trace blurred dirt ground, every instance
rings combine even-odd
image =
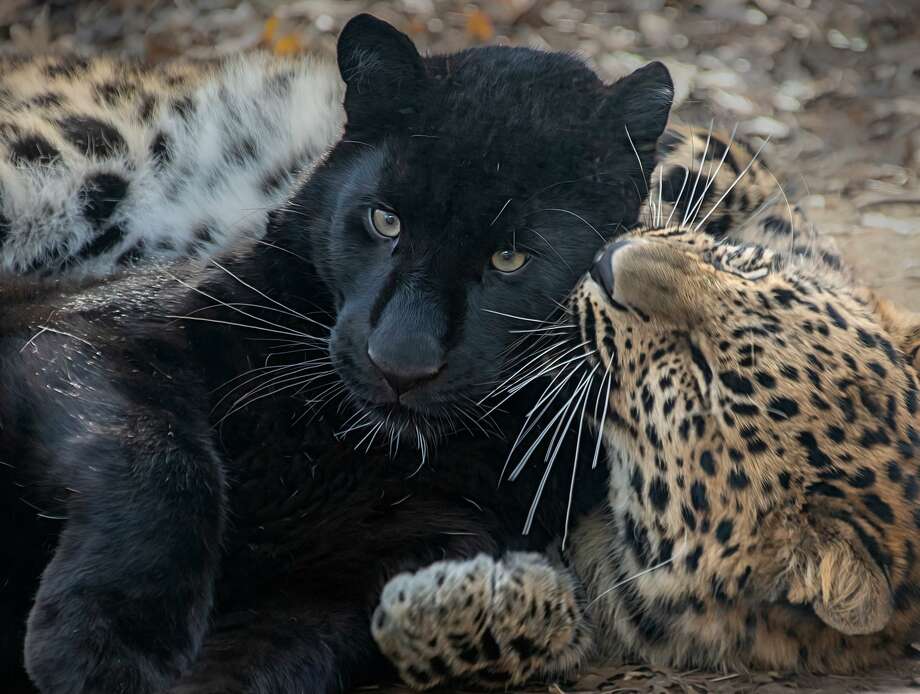
[[[863,281],[911,308],[920,310],[920,0],[731,0],[665,1],[498,0],[473,4],[455,0],[401,0],[389,3],[358,0],[299,0],[295,2],[218,0],[117,0],[106,2],[0,0],[0,52],[114,53],[153,62],[176,58],[209,59],[254,50],[270,50],[279,54],[332,53],[337,32],[349,15],[368,10],[407,31],[421,48],[437,52],[484,43],[507,43],[579,52],[606,78],[613,79],[655,57],[666,61],[677,83],[677,118],[688,122],[721,124],[757,141],[771,139],[764,151],[789,197],[800,201],[813,222],[835,238]],[[797,692],[895,691],[914,686],[915,668],[906,660],[902,668],[859,678],[783,678],[776,674],[676,673],[631,666],[588,672],[575,685],[543,685],[531,691],[571,694],[597,692]]]

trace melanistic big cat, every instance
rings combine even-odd
[[[80,287],[8,282],[3,289],[0,502],[0,566],[12,568],[0,583],[3,669],[13,669],[24,637],[25,667],[42,692],[334,692],[391,672],[370,638],[369,617],[385,581],[397,572],[445,558],[544,547],[563,528],[564,503],[545,503],[529,537],[519,533],[542,469],[534,465],[514,485],[496,486],[510,442],[460,429],[514,356],[521,329],[545,318],[566,295],[604,240],[635,223],[672,97],[670,77],[655,63],[608,87],[573,57],[516,48],[486,48],[422,59],[405,35],[364,14],[349,22],[339,39],[339,66],[346,83],[346,133],[288,204],[271,215],[265,239],[202,271],[182,266]],[[493,425],[512,438],[531,404],[524,393],[494,414]],[[603,474],[586,472],[576,481],[576,512],[603,501]],[[551,475],[546,498],[568,498],[568,471]],[[392,445],[373,447],[378,432]]]

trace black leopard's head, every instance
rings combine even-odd
[[[291,202],[297,212],[284,223],[285,244],[308,244],[316,272],[331,298],[336,319],[329,346],[334,367],[358,406],[398,431],[410,424],[446,419],[488,393],[524,329],[534,327],[563,301],[602,244],[636,221],[653,166],[656,141],[666,124],[674,90],[666,67],[655,62],[607,86],[583,62],[570,55],[507,47],[476,48],[449,55],[421,57],[408,37],[369,15],[352,18],[338,40],[338,64],[346,86],[344,136]]]

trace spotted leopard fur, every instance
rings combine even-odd
[[[920,320],[854,284],[829,241],[816,236],[799,211],[760,187],[745,191],[748,209],[731,204],[700,225],[682,217],[688,206],[662,192],[662,209],[649,205],[646,220],[665,219],[675,210],[669,226],[642,225],[606,249],[597,262],[610,264],[610,288],[588,274],[572,296],[573,342],[587,342],[584,365],[611,373],[612,383],[603,432],[611,474],[608,506],[578,523],[568,542],[567,565],[509,555],[497,561],[441,562],[421,572],[395,578],[385,590],[373,622],[375,638],[409,684],[423,689],[456,680],[494,688],[568,675],[588,659],[690,668],[849,672],[889,662],[901,654],[920,615],[916,553],[920,529],[920,424],[917,376]],[[750,150],[717,134],[718,141],[734,158],[733,171],[748,166]],[[737,175],[714,181],[709,199],[721,198]],[[697,162],[707,130],[680,133],[683,143],[696,139]],[[675,163],[671,147],[655,175],[660,182]],[[768,178],[755,162],[753,182]]]
[[[263,232],[268,213],[285,201],[298,173],[311,165],[340,134],[344,119],[341,104],[343,90],[334,66],[306,59],[287,62],[260,55],[219,65],[185,64],[145,67],[99,59],[56,58],[0,59],[0,272],[15,273],[104,275],[140,261],[208,255]]]

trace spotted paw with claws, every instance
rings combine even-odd
[[[566,570],[554,566],[540,554],[511,553],[498,561],[483,554],[471,560],[438,562],[417,572],[396,575],[385,587],[372,621],[372,633],[383,653],[392,661],[405,681],[417,689],[427,689],[450,682],[471,684],[487,688],[504,688],[533,679],[566,676],[582,662],[591,646],[590,633],[579,606],[574,582]]]

